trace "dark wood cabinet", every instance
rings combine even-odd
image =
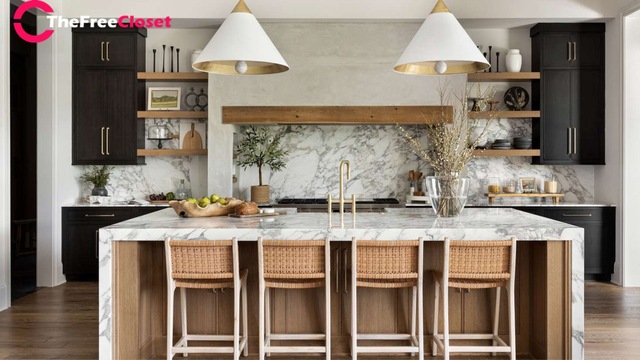
[[[137,120],[137,110],[144,108],[145,84],[137,80],[137,72],[144,70],[146,29],[75,29],[73,33],[73,124],[72,165],[133,165],[143,163],[144,159],[137,157],[137,147],[144,148],[144,122]]]
[[[81,280],[98,280],[98,244],[99,238],[98,229],[139,216],[163,209],[158,207],[62,207],[62,252],[63,272],[68,280],[76,281]]]
[[[584,229],[584,247],[585,265],[584,270],[586,279],[610,280],[612,274],[614,269],[616,241],[616,207],[582,207],[534,206],[526,207],[522,207],[513,207],[514,209],[556,220],[580,227]],[[484,208],[487,206],[472,206],[475,207]]]
[[[605,46],[604,39],[605,25],[598,23],[591,24],[538,24],[531,29],[532,45],[532,69],[541,73],[541,80],[532,83],[532,107],[541,109],[541,120],[533,123],[533,133],[534,147],[540,146],[542,156],[533,158],[533,164],[605,164],[605,118],[604,58]]]

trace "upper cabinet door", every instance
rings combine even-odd
[[[73,88],[73,141],[72,146],[73,150],[72,161],[72,165],[80,165],[97,164],[106,159],[104,136],[106,130],[105,97],[105,91],[106,75],[104,70],[98,69],[81,69],[74,71]]]
[[[107,96],[105,96],[105,108],[107,119],[105,137],[105,148],[109,164],[135,164],[137,161],[137,141],[136,125],[137,121],[136,114],[137,109],[136,92],[136,73],[126,70],[109,70],[107,74],[105,90]]]
[[[576,40],[574,35],[567,33],[554,33],[550,34],[545,34],[542,39],[543,45],[542,66],[543,68],[556,67],[565,68],[574,66],[574,54],[573,50],[574,48],[573,44]]]
[[[571,155],[573,149],[571,127],[572,103],[573,96],[572,91],[571,76],[572,70],[555,69],[553,70],[544,70],[541,75],[542,79],[542,94],[555,94],[552,96],[545,96],[542,111],[542,133],[541,131],[542,156],[541,163],[552,163],[556,164],[572,162]]]
[[[572,70],[572,74],[571,81],[573,94],[579,94],[580,101],[572,101],[572,119],[574,150],[572,157],[575,163],[584,164],[605,164],[605,124],[604,120],[605,114],[604,79],[604,73],[598,69],[583,69],[579,70]]]
[[[574,65],[582,68],[591,67],[601,67],[604,63],[604,33],[582,33],[577,35],[577,40],[575,43],[575,61],[573,61]]]
[[[136,33],[125,33],[121,34],[115,33],[84,33],[74,33],[74,53],[76,66],[122,67],[133,68],[135,65],[136,43]]]

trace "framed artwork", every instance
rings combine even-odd
[[[180,110],[181,88],[168,88],[150,87],[148,90],[148,110]]]
[[[519,179],[521,190],[522,188],[522,193],[533,193],[537,192],[536,179],[533,177],[523,177]]]

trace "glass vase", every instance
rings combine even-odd
[[[466,203],[469,189],[469,178],[450,175],[448,176],[432,176],[427,178],[427,187],[432,207],[438,217],[455,217],[460,215]]]

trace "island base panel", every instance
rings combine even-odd
[[[518,357],[547,358],[571,358],[571,243],[567,241],[532,242],[520,241],[517,248],[516,321],[517,347]],[[119,359],[142,358],[164,358],[166,351],[166,278],[163,242],[151,241],[129,242],[113,242],[114,330],[114,354]],[[296,290],[285,291],[277,289],[271,292],[272,327],[274,333],[303,333],[324,332],[324,289]],[[410,289],[358,289],[358,328],[361,333],[374,332],[398,333],[407,331],[411,310]],[[331,249],[332,353],[337,356],[349,354],[350,314],[350,243],[334,242]],[[233,292],[228,289],[224,291],[187,290],[188,308],[187,324],[190,333],[217,334],[230,334],[233,330]],[[491,332],[495,297],[495,290],[465,290],[449,289],[450,333]],[[249,354],[258,354],[258,319],[257,248],[254,242],[240,243],[240,267],[248,270]],[[424,319],[426,355],[431,353],[434,286],[431,272],[426,270],[424,287],[425,315]],[[506,341],[508,337],[508,316],[506,291],[501,291],[500,333]],[[433,263],[434,249],[443,242],[428,242],[425,246],[425,267]],[[175,311],[174,332],[177,340],[180,333],[180,311]],[[439,332],[443,330],[441,303]],[[180,307],[180,298],[176,296],[175,307]]]

